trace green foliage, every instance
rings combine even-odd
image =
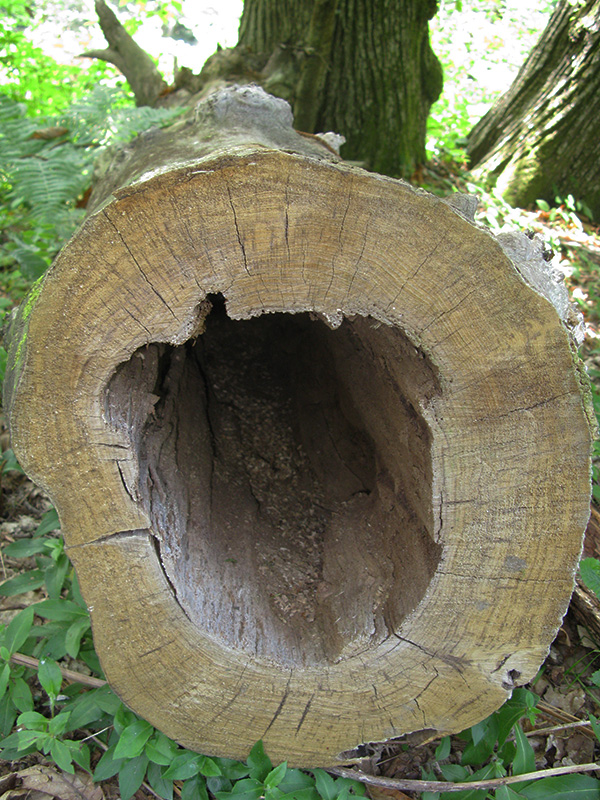
[[[85,68],[58,63],[30,40],[28,33],[35,25],[31,3],[20,0],[3,0],[0,19],[0,84],[2,93],[13,101],[25,104],[29,117],[44,117],[63,111],[79,98],[92,91],[95,86],[108,80],[115,81],[119,74],[112,65],[96,60],[86,63]]]
[[[444,763],[450,754],[450,746],[444,738],[435,753],[438,768],[446,781],[453,782],[471,782],[512,775],[523,775],[536,771],[535,754],[520,724],[521,719],[528,719],[531,723],[535,722],[537,698],[532,692],[521,688],[514,690],[510,700],[486,719],[459,735],[465,744],[460,763]],[[465,790],[456,792],[424,792],[421,800],[484,800],[493,796],[498,800],[515,800],[519,798],[527,800],[565,800],[569,798],[597,798],[600,794],[600,780],[587,775],[570,774],[520,782],[496,789],[493,794],[484,789]],[[432,768],[428,766],[422,770],[424,779],[434,780],[438,779]],[[600,734],[600,724],[592,717],[595,734]]]
[[[273,766],[260,741],[252,748],[246,764],[226,758],[213,758],[184,749],[124,706],[107,685],[89,689],[77,684],[65,686],[59,661],[67,656],[82,661],[97,677],[103,677],[91,636],[90,619],[71,566],[65,554],[55,509],[46,512],[32,538],[22,538],[3,547],[3,552],[13,558],[34,558],[37,567],[0,583],[0,595],[16,595],[45,586],[47,597],[18,612],[11,622],[0,630],[0,738],[0,758],[12,761],[34,751],[43,754],[63,770],[72,774],[77,766],[92,774],[96,782],[117,776],[122,800],[132,797],[145,780],[160,797],[172,800],[176,783],[184,800],[208,800],[209,793],[219,800],[347,800],[353,795],[362,796],[365,788],[355,781],[332,777],[322,770],[315,770],[312,775],[288,767],[286,763]],[[10,660],[16,652],[37,659],[37,669],[29,668]],[[93,749],[101,748],[102,756],[92,769]],[[6,455],[5,464],[15,467],[13,454]]]
[[[16,301],[22,297],[29,285],[43,274],[66,239],[75,231],[86,212],[76,204],[90,184],[95,159],[112,143],[127,141],[149,127],[168,123],[177,112],[147,108],[136,108],[122,91],[98,85],[84,98],[80,99],[56,117],[31,119],[24,105],[0,93],[0,251],[0,287]],[[7,298],[0,298],[0,319],[11,304]],[[0,372],[5,362],[5,355],[0,354]]]
[[[430,23],[432,48],[442,63],[444,74],[444,87],[442,95],[432,107],[427,127],[427,157],[453,161],[459,164],[466,163],[466,137],[474,125],[509,86],[526,56],[545,26],[555,2],[527,4],[514,0],[446,0]]]

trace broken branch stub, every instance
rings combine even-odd
[[[499,241],[472,221],[469,199],[444,201],[400,182],[344,165],[322,144],[294,133],[288,106],[252,86],[218,92],[175,127],[142,136],[119,156],[98,186],[91,215],[20,309],[12,327],[6,396],[14,448],[28,473],[49,492],[60,514],[64,536],[92,617],[95,641],[107,678],[125,703],[183,745],[210,754],[244,758],[259,737],[273,759],[306,766],[329,765],[358,744],[421,729],[454,732],[481,720],[505,700],[514,684],[534,676],[567,608],[589,508],[590,413],[562,290],[553,282],[536,241]],[[515,262],[522,248],[527,269]]]

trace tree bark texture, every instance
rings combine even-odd
[[[499,707],[514,686],[534,676],[566,612],[589,510],[590,403],[573,339],[578,320],[544,260],[539,243],[520,234],[497,239],[472,221],[472,199],[456,195],[449,203],[399,182],[345,164],[318,142],[294,132],[290,107],[254,86],[217,92],[171,128],[144,134],[120,154],[97,187],[92,213],[21,307],[12,322],[5,398],[13,445],[22,465],[52,497],[92,620],[95,643],[108,680],[125,703],[183,745],[205,753],[244,759],[260,737],[272,758],[304,766],[339,764],[357,745],[423,729],[449,733],[472,725]]]
[[[247,0],[241,21],[239,43],[257,53],[271,54],[272,61],[266,68],[267,77],[263,84],[268,91],[283,97],[292,104],[297,128],[311,132],[333,130],[345,136],[344,158],[363,162],[370,169],[394,176],[410,176],[425,159],[425,134],[427,115],[442,89],[442,70],[430,47],[428,21],[437,12],[437,3],[432,0],[401,0],[394,2],[375,0],[339,0],[335,3],[311,0],[296,0],[282,5],[274,0]],[[315,29],[322,32],[322,40],[315,36]],[[333,18],[332,31],[327,25]]]
[[[600,215],[600,162],[597,156],[600,140],[597,120],[600,110],[600,0],[573,3],[568,0],[560,0],[548,25],[509,90],[479,122],[469,136],[468,153],[476,174],[487,175],[496,182],[506,200],[516,206],[527,206],[540,197],[553,204],[556,194],[565,197],[570,193],[587,204],[594,215]]]

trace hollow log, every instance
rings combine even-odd
[[[336,763],[359,745],[417,730],[456,732],[484,718],[537,672],[567,608],[589,511],[591,409],[575,344],[578,323],[563,287],[552,276],[540,243],[520,233],[496,238],[473,221],[473,199],[459,195],[447,202],[404,183],[346,165],[320,140],[295,133],[288,105],[253,86],[220,90],[169,129],[146,133],[117,156],[98,185],[89,217],[18,311],[12,323],[5,397],[14,449],[26,471],[53,499],[92,620],[95,643],[109,683],[126,704],[187,748],[242,759],[261,737],[271,758],[311,767]]]

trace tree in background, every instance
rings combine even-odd
[[[468,153],[476,175],[486,175],[495,181],[505,199],[514,206],[527,206],[540,197],[552,202],[557,194],[563,196],[572,193],[586,204],[594,216],[600,215],[600,162],[597,157],[600,135],[598,125],[600,89],[600,0],[560,0],[538,43],[531,52],[513,84],[469,134]]]
[[[180,89],[195,94],[216,80],[259,83],[270,93],[288,100],[294,111],[296,127],[308,133],[331,130],[343,134],[347,141],[343,154],[346,159],[358,161],[370,169],[390,175],[410,177],[425,159],[426,121],[432,104],[442,92],[442,69],[430,46],[428,22],[437,11],[437,0],[397,0],[393,2],[354,0],[291,0],[285,4],[272,0],[245,0],[238,45],[211,56],[198,76],[183,68],[177,75],[174,88],[179,91],[178,103],[186,100]],[[109,49],[88,53],[117,65],[129,80],[139,106],[161,103],[160,95],[167,87],[146,54],[132,42],[103,0],[97,0],[96,7]]]

